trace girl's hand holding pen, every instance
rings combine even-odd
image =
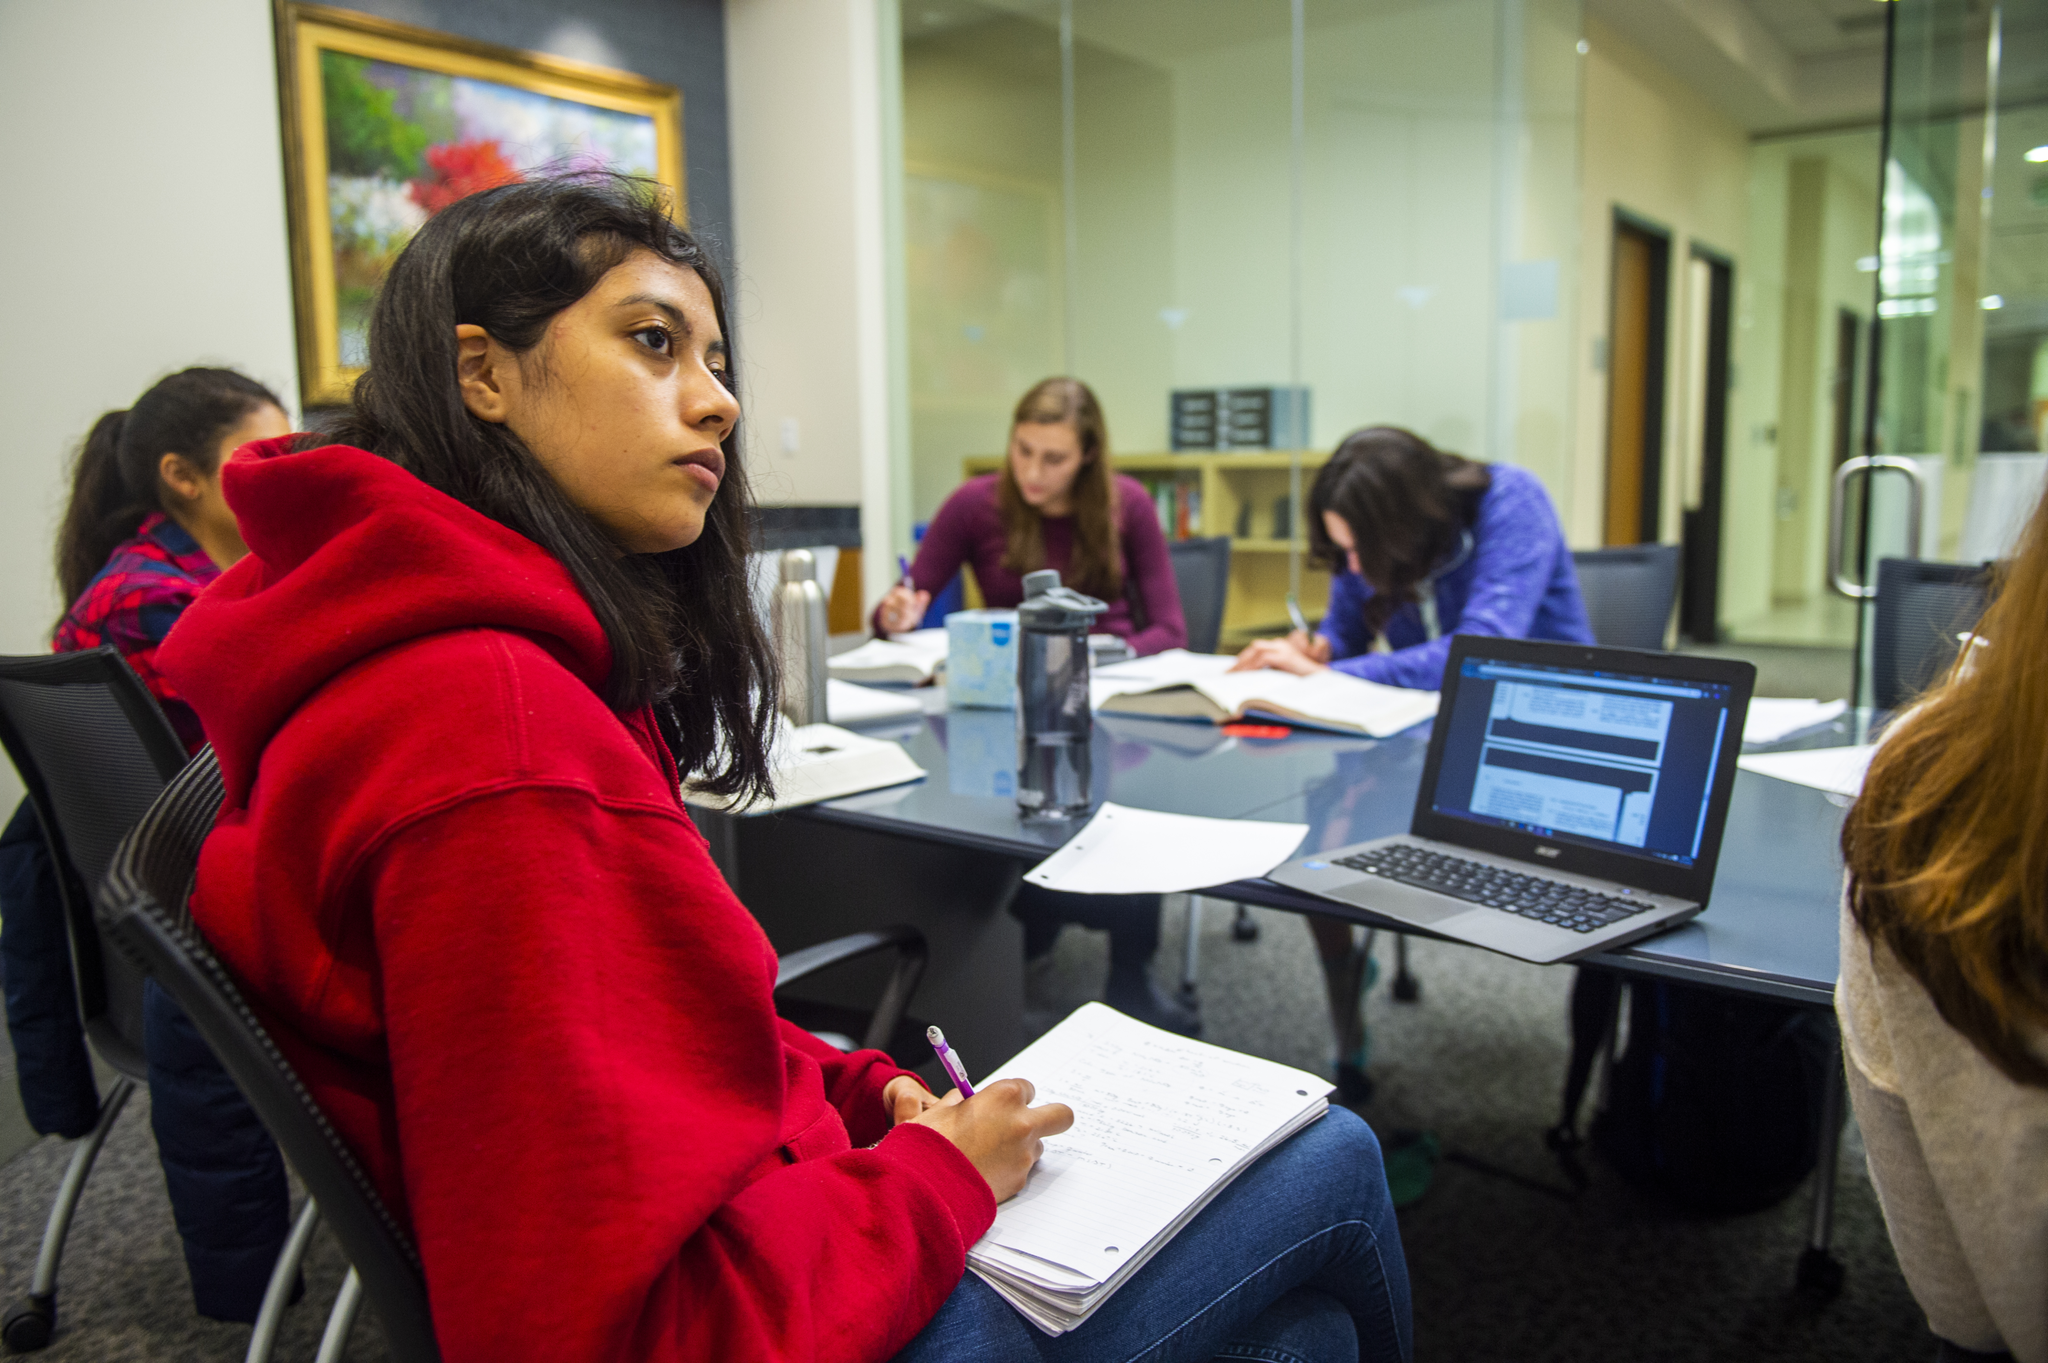
[[[1073,1126],[1074,1114],[1067,1105],[1054,1103],[1033,1107],[1034,1087],[1024,1079],[1004,1079],[982,1086],[971,1099],[962,1099],[956,1089],[912,1119],[913,1123],[930,1126],[956,1145],[984,1177],[999,1204],[1019,1192],[1041,1154],[1043,1138],[1060,1134]]]
[[[892,1126],[914,1119],[930,1108],[938,1106],[943,1100],[935,1096],[914,1076],[900,1075],[885,1086],[882,1095],[883,1104],[889,1113]]]
[[[916,591],[902,581],[891,588],[881,601],[879,609],[879,621],[885,633],[902,633],[918,628],[930,603],[930,592]]]
[[[884,597],[878,608],[879,621],[884,633],[892,634],[914,630],[921,624],[931,598],[930,592],[916,590],[911,575],[909,562],[904,556],[898,555],[899,580]]]

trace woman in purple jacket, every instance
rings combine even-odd
[[[1237,669],[1269,667],[1305,675],[1329,667],[1372,682],[1423,689],[1438,689],[1453,633],[1595,643],[1558,518],[1538,478],[1510,464],[1484,464],[1438,450],[1420,437],[1397,427],[1373,427],[1348,435],[1318,473],[1309,496],[1310,557],[1334,572],[1328,612],[1317,632],[1255,642],[1240,654]],[[1342,920],[1311,915],[1308,919],[1323,961],[1337,1043],[1337,1078],[1344,1101],[1362,1101],[1369,1092],[1362,999],[1372,980],[1372,962],[1355,948],[1350,925]]]
[[[878,632],[900,632],[918,627],[932,597],[970,564],[984,599],[992,609],[1019,605],[1024,573],[1049,566],[1060,571],[1063,582],[1110,604],[1094,629],[1122,636],[1139,656],[1186,646],[1186,629],[1170,558],[1152,501],[1141,484],[1112,471],[1106,425],[1099,402],[1087,385],[1071,378],[1049,378],[1033,386],[1017,404],[1004,469],[969,480],[945,501],[925,534],[907,580],[891,589],[874,612]],[[1187,1034],[1199,1030],[1199,1014],[1158,989],[1149,969],[1159,940],[1160,898],[1156,895],[1071,895],[1026,884],[1021,885],[1012,910],[1025,923],[1027,964],[1048,963],[1055,938],[1065,922],[1109,930],[1111,963],[1105,998],[1112,1006],[1150,1023]]]
[[[1238,669],[1268,667],[1305,674],[1328,666],[1365,680],[1418,689],[1437,689],[1452,634],[1594,643],[1560,523],[1538,478],[1510,464],[1486,465],[1437,450],[1419,436],[1395,427],[1374,427],[1347,436],[1316,477],[1309,497],[1310,558],[1334,572],[1328,612],[1318,632],[1255,642],[1240,654]],[[1382,636],[1389,651],[1372,651]]]

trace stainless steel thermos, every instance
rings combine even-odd
[[[1090,662],[1089,631],[1094,619],[1108,609],[1105,603],[1062,586],[1056,570],[1041,570],[1024,576],[1025,597],[1018,610],[1018,682],[1017,686],[1018,806],[1027,817],[1065,819],[1085,814],[1090,806],[1092,712],[1089,701]]]
[[[793,726],[828,722],[827,687],[829,651],[826,598],[816,579],[816,562],[808,549],[793,549],[782,553],[774,616],[777,651],[781,667],[781,712]]]

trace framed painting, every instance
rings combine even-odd
[[[390,264],[429,217],[462,197],[544,170],[607,169],[654,179],[667,189],[679,217],[685,210],[680,91],[633,74],[551,56],[497,47],[339,9],[287,1],[279,5],[277,25],[298,342],[304,400],[309,407],[345,403],[366,362],[370,307]]]

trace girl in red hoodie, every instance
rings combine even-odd
[[[200,861],[193,911],[314,1095],[418,1241],[442,1353],[449,1363],[697,1359],[1208,1358],[1240,1339],[1269,1359],[1406,1355],[1408,1289],[1376,1149],[1362,1123],[1338,1112],[1251,1171],[1083,1329],[1048,1340],[964,1271],[966,1252],[1072,1114],[1012,1080],[941,1102],[877,1051],[841,1055],[773,1014],[774,951],[713,866],[678,799],[679,773],[727,795],[764,790],[775,678],[746,593],[746,490],[723,296],[711,262],[635,182],[584,177],[502,187],[457,203],[430,221],[395,264],[372,317],[369,367],[334,443],[263,441],[229,462],[225,488],[251,552],[184,616],[159,658],[218,749],[227,797]]]

